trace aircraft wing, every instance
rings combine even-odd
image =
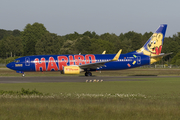
[[[93,63],[82,65],[78,66],[82,69],[96,69],[100,67],[104,67],[105,65],[104,64],[108,62],[109,62],[111,61],[108,61],[104,62]]]
[[[112,60],[111,60],[100,62],[93,63],[81,65],[78,66],[82,69],[96,69],[100,67],[105,67],[105,65],[104,64],[109,62],[116,61],[119,59],[122,49],[119,50],[119,51]]]

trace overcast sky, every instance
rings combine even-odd
[[[49,32],[54,33],[61,35],[77,32],[81,34],[87,31],[94,31],[99,35],[107,32],[110,33],[115,33],[117,36],[121,33],[125,33],[129,31],[133,31],[144,34],[146,32],[155,31],[159,25],[164,23],[168,24],[167,32],[166,33],[166,37],[171,36],[176,33],[180,31],[180,0],[0,0],[0,29],[12,30],[16,29],[23,30],[28,23],[32,24],[36,22],[44,24],[44,25]]]

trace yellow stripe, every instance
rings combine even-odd
[[[134,65],[136,62],[135,60],[132,64]]]

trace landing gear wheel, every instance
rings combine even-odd
[[[25,74],[23,72],[22,77],[25,77]]]
[[[89,71],[88,76],[92,76],[92,73],[90,72]]]
[[[92,76],[92,73],[88,71],[86,73],[85,71],[85,76]]]
[[[87,72],[85,72],[85,76],[88,76]]]
[[[62,74],[64,74],[64,71],[59,72]]]

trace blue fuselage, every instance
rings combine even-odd
[[[95,63],[111,60],[116,55],[114,54],[103,54],[105,55],[99,54],[86,54],[84,55],[39,55],[22,57],[17,59],[13,62],[10,63],[6,66],[9,68],[18,71],[24,71],[22,72],[29,71],[62,71],[64,66],[75,66],[75,65],[79,66],[79,65]],[[150,57],[142,54],[135,54],[129,53],[127,54],[121,54],[118,60],[116,61],[105,63],[104,66],[100,67],[98,67],[95,69],[90,69],[93,70],[119,70],[132,68],[150,64]]]

